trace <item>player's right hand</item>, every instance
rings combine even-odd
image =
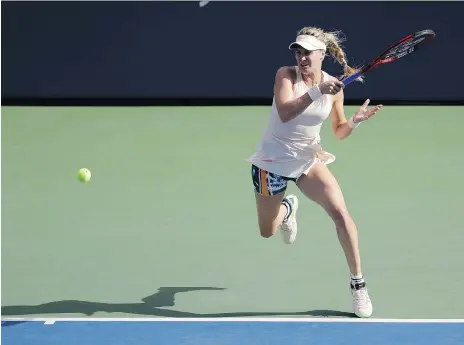
[[[334,80],[330,81],[327,81],[320,84],[319,83],[319,88],[322,94],[329,94],[334,95],[344,88],[344,84],[340,81]]]

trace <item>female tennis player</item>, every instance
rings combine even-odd
[[[374,115],[383,105],[368,108],[369,99],[347,120],[344,111],[343,83],[321,69],[327,51],[344,69],[344,76],[350,75],[356,71],[348,65],[346,55],[340,46],[340,32],[326,32],[319,28],[305,27],[298,32],[296,39],[288,48],[295,51],[296,66],[284,66],[278,70],[275,77],[274,96],[269,122],[255,152],[247,161],[252,164],[252,178],[255,190],[259,230],[262,236],[267,238],[273,236],[279,227],[284,243],[292,244],[297,234],[296,214],[298,209],[298,199],[296,195],[289,195],[285,197],[288,181],[293,181],[304,195],[321,206],[334,222],[338,237],[345,254],[351,277],[350,288],[353,300],[354,313],[359,317],[370,317],[372,313],[372,305],[361,269],[357,228],[347,209],[342,192],[337,181],[326,165],[336,160],[334,155],[323,150],[321,146],[320,130],[323,122],[330,117],[333,131],[336,137],[341,140],[349,137],[360,124]]]

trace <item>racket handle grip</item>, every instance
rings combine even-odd
[[[355,73],[342,80],[342,82],[345,86],[351,83],[360,77],[361,73],[357,72],[358,73]]]

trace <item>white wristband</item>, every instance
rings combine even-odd
[[[307,91],[309,92],[307,92],[312,101],[314,101],[320,97],[322,96],[322,92],[320,90],[318,85],[316,85],[314,86]]]
[[[352,129],[354,130],[356,128],[361,124],[361,122],[355,123],[353,119],[353,117],[351,117],[348,121],[348,126]]]

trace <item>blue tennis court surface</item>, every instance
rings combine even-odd
[[[303,344],[332,345],[345,344],[367,345],[464,345],[464,320],[357,320],[351,321],[328,319],[288,319],[220,320],[144,319],[78,319],[54,320],[50,319],[38,321],[24,321],[18,320],[2,321],[2,345],[88,345],[92,344],[105,345],[125,345],[130,344],[155,345],[262,345]]]

